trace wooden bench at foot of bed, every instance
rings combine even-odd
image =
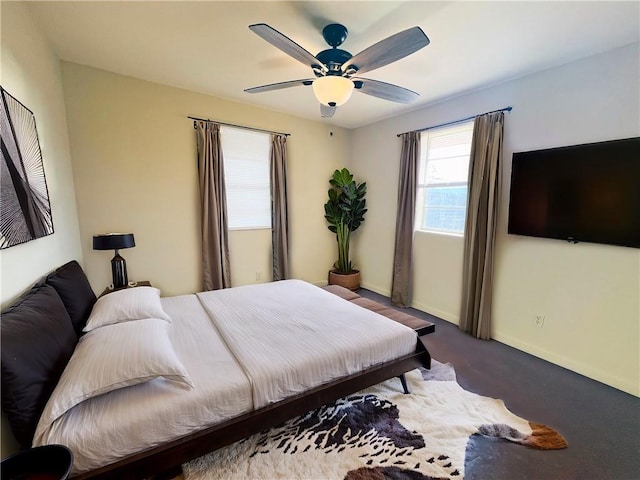
[[[387,317],[413,329],[421,336],[422,335],[433,333],[435,330],[435,324],[418,318],[375,301],[365,298],[354,292],[338,285],[328,285],[322,288],[340,297],[353,303]]]

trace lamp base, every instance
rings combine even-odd
[[[126,261],[119,254],[117,249],[115,255],[111,260],[113,285],[114,289],[125,288],[128,284],[128,279],[126,267]]]

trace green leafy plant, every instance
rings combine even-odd
[[[367,211],[365,198],[366,190],[366,181],[358,184],[353,180],[353,176],[347,168],[335,171],[330,179],[331,188],[328,192],[329,200],[324,204],[325,218],[329,224],[327,229],[336,234],[338,246],[338,259],[333,266],[337,273],[346,274],[353,273],[353,266],[349,258],[350,238],[351,232],[356,231],[364,220],[364,216]]]

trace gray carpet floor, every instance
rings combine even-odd
[[[468,390],[486,396],[502,399],[512,412],[531,421],[545,424],[559,431],[567,440],[569,445],[568,449],[553,451],[538,451],[507,442],[473,435],[467,446],[466,470],[465,479],[470,480],[597,480],[640,480],[640,399],[493,340],[487,341],[479,340],[463,333],[455,325],[414,309],[403,309],[408,313],[436,323],[436,332],[422,337],[433,358],[454,365],[460,385]],[[389,298],[361,288],[357,293],[373,300],[390,305]]]

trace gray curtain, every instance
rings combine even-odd
[[[197,144],[198,168],[201,205],[201,223],[203,290],[214,290],[231,287],[228,239],[226,196],[224,178],[223,157],[220,139],[220,125],[209,122],[195,121]]]
[[[478,338],[487,339],[491,338],[491,308],[493,281],[494,247],[498,209],[500,194],[504,112],[496,112],[479,116],[475,119],[469,166],[467,214],[465,225],[464,244],[462,297],[459,327],[464,331]]]
[[[287,173],[287,162],[286,135],[271,134],[270,174],[272,209],[272,245],[273,281],[289,279],[289,241],[287,195],[286,177]]]
[[[402,135],[402,144],[398,192],[398,200],[396,224],[391,302],[396,306],[407,307],[411,305],[412,285],[412,263],[413,235],[417,188],[417,171],[420,152],[421,134],[417,132],[410,132]]]

